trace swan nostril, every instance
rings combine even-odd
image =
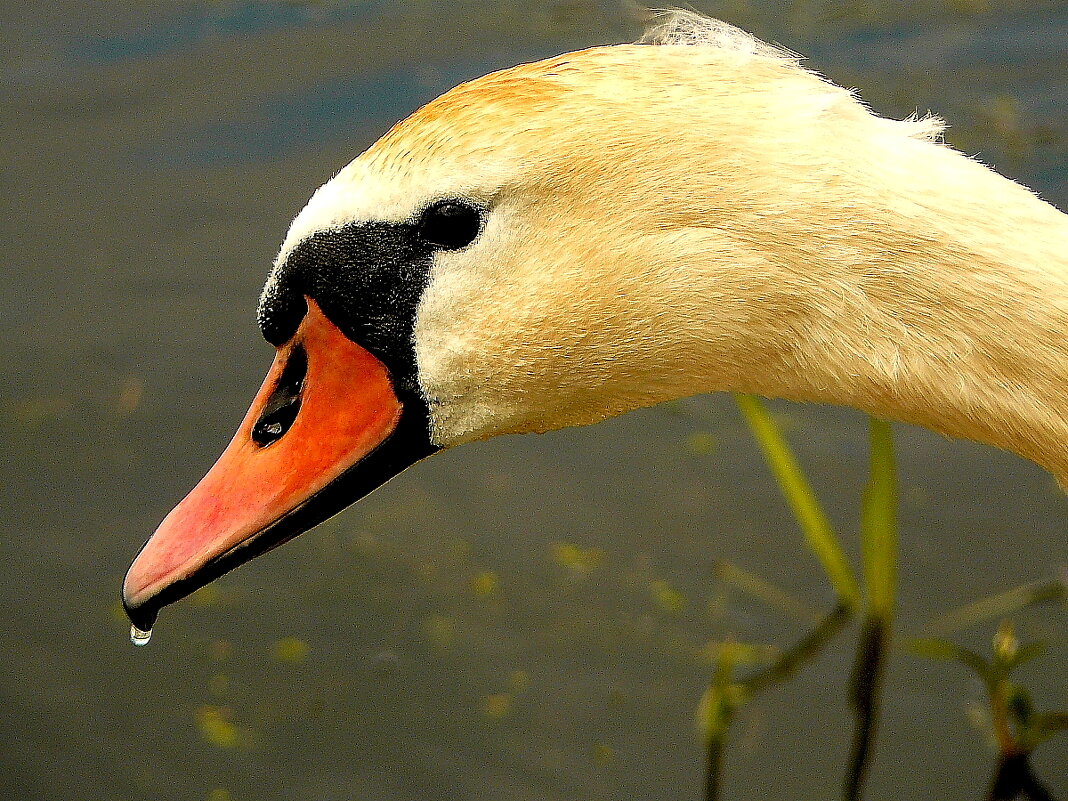
[[[253,441],[262,447],[269,445],[282,437],[289,429],[296,417],[300,407],[300,402],[298,398],[276,409],[270,414],[263,415],[254,426],[251,434]]]
[[[252,441],[264,448],[281,438],[289,430],[299,413],[307,368],[307,353],[299,343],[293,348],[279,378],[277,385],[268,399],[259,418],[253,426],[251,433]]]

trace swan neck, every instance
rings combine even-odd
[[[773,351],[780,357],[751,389],[768,394],[852,405],[876,415],[922,425],[951,436],[980,441],[1015,452],[1046,467],[1068,489],[1068,217],[1010,181],[969,161],[965,167],[983,169],[982,181],[971,181],[967,195],[943,184],[921,210],[871,217],[869,227],[880,232],[868,250],[827,268],[838,280],[813,291],[815,300],[795,322],[796,349],[782,343]]]

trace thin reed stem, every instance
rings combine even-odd
[[[988,801],[1014,801],[1019,798],[1028,801],[1056,801],[1049,791],[1035,776],[1030,765],[1029,754],[1025,753],[1004,754],[1000,759],[988,795]]]
[[[1029,583],[976,601],[946,613],[933,620],[925,626],[925,633],[930,634],[946,635],[986,621],[1005,617],[1028,607],[1050,602],[1068,600],[1068,587],[1063,580],[1054,580]]]
[[[896,513],[896,478],[892,430],[888,422],[870,418],[870,475],[863,502],[861,527],[865,585],[865,617],[851,679],[850,698],[855,713],[855,730],[844,789],[844,798],[848,801],[859,801],[867,775],[879,718],[879,699],[884,675],[886,654],[892,634],[897,582],[898,539]]]
[[[718,691],[708,698],[708,702],[721,704],[714,715],[715,725],[709,727],[707,746],[705,801],[718,801],[722,787],[722,776],[726,747],[727,734],[737,708],[756,697],[769,688],[792,678],[805,664],[814,660],[825,645],[842,630],[851,617],[851,611],[846,605],[839,605],[826,615],[805,635],[793,645],[781,653],[773,663],[736,683],[727,691],[727,667],[733,670],[733,665],[718,665],[712,688]]]
[[[775,477],[785,498],[790,506],[808,544],[819,560],[840,602],[854,609],[859,608],[861,595],[857,581],[827,517],[820,506],[816,496],[782,433],[760,399],[752,395],[736,394],[735,398]]]
[[[705,801],[719,801],[721,796],[722,784],[723,766],[726,747],[726,737],[721,737],[709,739],[707,747],[707,760],[705,794]]]
[[[867,620],[861,634],[850,689],[850,700],[854,709],[855,721],[854,733],[846,775],[843,797],[848,801],[859,801],[867,775],[879,716],[879,695],[882,685],[885,652],[888,644],[889,632],[879,623]]]
[[[839,605],[818,622],[816,626],[791,647],[783,652],[772,664],[741,682],[750,696],[754,697],[768,688],[791,678],[807,663],[814,660],[825,645],[841,631],[851,616],[851,610],[843,605]]]

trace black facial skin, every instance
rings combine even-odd
[[[257,317],[265,338],[277,347],[291,339],[307,311],[306,297],[311,297],[344,335],[376,356],[387,368],[403,410],[395,431],[372,451],[335,480],[234,549],[214,559],[196,573],[169,586],[137,607],[126,606],[127,615],[138,628],[148,631],[161,607],[186,596],[224,573],[306,531],[360,499],[408,467],[440,449],[430,440],[429,412],[418,383],[413,336],[416,307],[428,283],[434,252],[465,247],[479,235],[485,211],[462,200],[444,200],[430,206],[413,222],[353,224],[313,234],[297,246],[279,268],[261,299]],[[307,354],[299,347],[295,347],[274,391],[253,430],[252,439],[263,448],[282,438],[299,414],[308,358],[329,358],[329,354]]]
[[[305,296],[315,299],[324,313],[349,338],[379,358],[389,370],[396,389],[418,395],[413,330],[417,305],[427,285],[434,251],[459,249],[471,243],[481,231],[483,210],[462,200],[444,200],[431,205],[415,221],[398,223],[357,223],[316,233],[299,243],[275,272],[275,280],[260,300],[258,319],[264,337],[277,347],[291,338],[306,312]]]

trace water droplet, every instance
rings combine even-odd
[[[152,629],[142,630],[135,625],[131,625],[130,634],[130,638],[133,645],[141,647],[147,645],[150,641],[152,634]]]

